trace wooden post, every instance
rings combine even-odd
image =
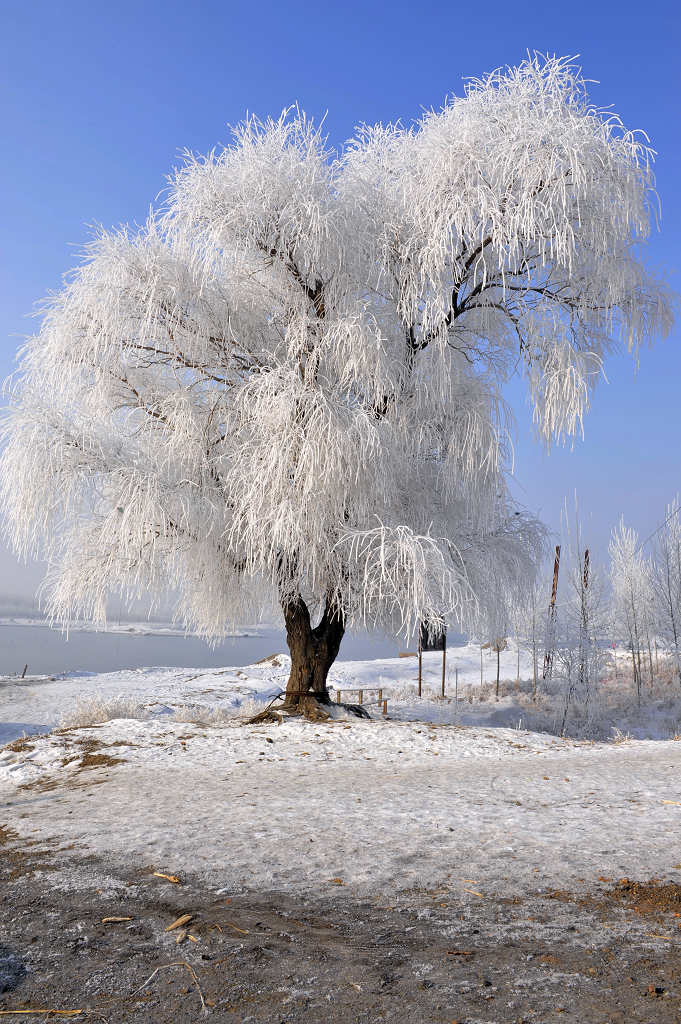
[[[442,666],[441,689],[441,695],[444,700],[445,695],[446,673],[446,647],[447,646],[443,645],[442,656]]]
[[[363,690],[359,688],[358,693],[358,704],[362,706],[363,700]]]
[[[455,704],[458,705],[458,665],[455,669]]]
[[[21,677],[23,680],[25,676],[28,666],[29,665],[25,664]]]
[[[382,688],[379,688],[378,693],[378,700],[379,704],[381,703],[383,699],[382,694],[383,693]]]
[[[555,627],[556,607],[557,590],[561,549],[560,545],[556,545],[553,578],[551,596],[549,607],[549,618],[547,630],[547,648],[545,654],[542,678],[545,680],[551,676],[554,652],[554,639],[553,632]]]
[[[497,659],[496,684],[496,701],[500,700],[499,699],[499,691],[500,669],[500,647],[501,641],[497,639],[496,647]]]
[[[480,650],[480,684],[482,688],[483,682],[483,648],[481,643]]]
[[[387,715],[387,699],[384,699],[383,702],[383,714],[386,715]]]
[[[420,698],[422,695],[422,649],[420,633],[419,631],[418,654],[418,697]]]
[[[340,704],[341,704],[341,691],[339,688],[337,691],[337,703]]]

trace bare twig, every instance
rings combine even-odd
[[[178,961],[163,965],[155,969],[142,985],[132,993],[133,995],[141,991],[152,981],[156,974],[163,970],[175,967],[182,967],[188,970],[193,979],[197,989],[203,1010],[207,1010],[206,1004],[203,995],[196,973],[192,966],[187,961]]]

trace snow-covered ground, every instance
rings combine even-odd
[[[26,837],[69,845],[168,873],[202,876],[218,889],[255,887],[303,890],[341,883],[356,893],[445,884],[480,900],[485,894],[587,884],[606,877],[680,878],[681,743],[668,739],[593,743],[526,729],[536,715],[550,716],[550,705],[535,711],[527,695],[508,685],[501,701],[476,702],[475,689],[480,684],[480,648],[472,645],[449,651],[448,699],[440,700],[441,655],[424,656],[424,700],[416,698],[415,658],[336,664],[331,682],[342,689],[381,687],[390,695],[387,720],[373,706],[374,719],[313,724],[295,719],[276,725],[245,726],[244,717],[279,692],[287,676],[287,657],[282,655],[257,665],[217,670],[151,669],[95,675],[0,680],[0,743],[27,733],[27,739],[0,750],[1,821]],[[660,702],[647,704],[649,735],[664,735]],[[518,661],[514,650],[502,654],[502,677],[515,679]],[[62,720],[67,726],[38,739],[29,734],[52,729]],[[455,701],[455,666],[459,667],[459,702]],[[521,677],[528,677],[528,664],[521,659]]]
[[[289,662],[288,655],[282,654],[274,660],[250,666],[209,669],[145,668],[106,673],[70,673],[58,676],[0,677],[0,743],[5,743],[25,733],[48,731],[68,719],[74,708],[84,701],[108,702],[120,697],[145,706],[152,715],[206,708],[238,711],[244,701],[265,701],[285,687]],[[331,685],[346,691],[361,687],[366,690],[384,687],[387,693],[401,696],[400,709],[408,716],[416,698],[417,659],[413,656],[363,661],[336,662],[329,677]],[[481,652],[477,644],[449,648],[447,657],[446,694],[463,699],[481,683]],[[423,655],[423,693],[441,693],[442,657],[438,652]],[[450,704],[428,702],[419,702],[420,712],[451,722],[454,710]],[[517,655],[515,647],[501,653],[501,679],[515,678],[517,671]],[[496,655],[483,651],[483,678],[488,681],[496,675]],[[521,651],[520,676],[526,678],[532,672],[530,656]],[[398,711],[391,701],[391,714]]]

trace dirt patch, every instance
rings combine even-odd
[[[29,752],[33,751],[36,737],[34,736],[29,737],[21,737],[5,745],[4,749],[19,753],[24,752]]]
[[[43,777],[24,783],[19,787],[20,791],[45,793],[54,791],[61,786],[72,788],[85,788],[104,783],[107,777],[92,778],[78,781],[77,777],[79,773],[105,768],[110,768],[116,765],[126,763],[125,759],[112,757],[108,754],[93,752],[101,750],[100,746],[92,741],[88,741],[82,745],[86,748],[81,752],[62,758],[61,763],[62,767],[73,766],[73,774]]]
[[[18,833],[13,829],[5,825],[0,825],[0,846],[4,846],[10,842],[16,842],[19,838]]]
[[[81,758],[80,763],[77,768],[78,771],[86,770],[104,767],[111,767],[117,764],[126,763],[124,759],[118,758],[114,758],[106,754],[85,753]]]
[[[30,782],[22,783],[19,787],[19,791],[32,792],[37,792],[41,793],[54,791],[59,786],[63,779],[51,777],[46,778],[39,778]]]
[[[39,1008],[79,1012],[79,1019],[123,1024],[194,1024],[205,1016],[219,1024],[320,1024],[376,1024],[380,1021],[398,1024],[482,1024],[623,1024],[635,1021],[677,1024],[681,1016],[681,953],[677,947],[652,940],[647,922],[619,895],[611,894],[610,906],[616,913],[604,920],[607,904],[590,906],[579,892],[564,901],[536,894],[472,901],[443,887],[428,891],[395,892],[390,899],[357,898],[342,889],[300,897],[284,892],[217,891],[198,876],[172,884],[150,874],[150,868],[117,866],[92,857],[80,860],[52,851],[60,873],[47,881],[34,873],[11,877],[4,850],[21,844],[16,833],[4,828],[5,845],[0,863],[0,887],[8,896],[0,923],[0,962],[8,963],[0,1006],[11,1011]],[[633,883],[632,900],[645,897],[650,884],[659,895],[661,887],[654,881]],[[182,927],[166,931],[182,915],[191,915]],[[16,857],[28,859],[31,851],[17,850]]]
[[[44,844],[39,840],[22,839],[14,829],[4,825],[0,825],[0,845],[2,849],[0,881],[4,875],[9,883],[21,878],[31,876],[40,871],[51,871],[56,869],[52,859],[52,852],[45,849]]]
[[[653,879],[647,882],[640,882],[621,879],[608,895],[614,900],[619,900],[629,907],[633,908],[636,913],[657,916],[661,914],[671,914],[681,919],[681,885],[674,883]]]
[[[575,903],[582,907],[589,907],[606,914],[618,906],[637,914],[659,920],[668,916],[678,920],[678,924],[681,928],[681,885],[654,878],[646,881],[637,881],[624,878],[617,881],[613,887],[601,893],[587,894],[577,894],[560,890],[555,890],[549,894],[549,898],[566,903]]]
[[[99,739],[87,737],[80,738],[75,738],[74,745],[80,748],[85,753],[92,753],[102,748],[103,744]]]

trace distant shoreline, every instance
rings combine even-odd
[[[203,639],[198,633],[165,623],[141,622],[122,622],[115,624],[108,624],[104,627],[81,621],[69,625],[67,629],[52,625],[48,619],[17,616],[1,616],[0,627],[41,627],[63,633],[81,632],[133,637],[152,636],[183,638],[193,637]],[[258,627],[249,630],[245,629],[224,633],[225,639],[259,636]],[[260,628],[270,628],[265,626]]]

